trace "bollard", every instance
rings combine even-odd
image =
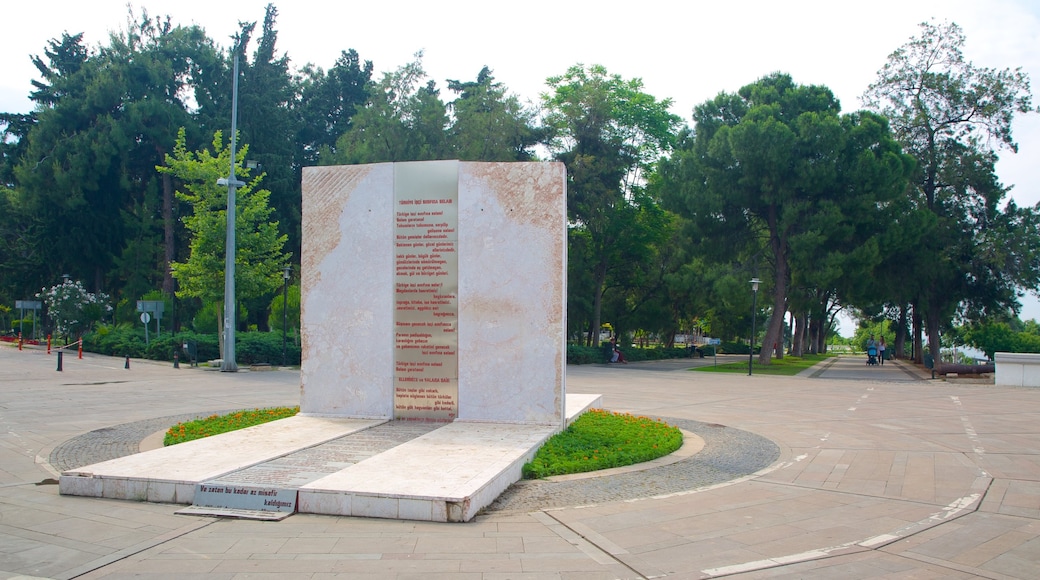
[[[82,339],[80,339],[78,345],[78,359],[82,359],[83,357]]]
[[[59,350],[57,353],[57,368],[56,370],[60,372],[63,371],[62,364],[63,360],[62,358],[63,352]]]
[[[51,336],[49,333],[47,336],[47,354],[51,354]]]
[[[126,355],[125,360],[125,364],[124,368],[126,369],[130,369],[130,356],[128,355]]]
[[[174,354],[173,367],[175,368],[179,368],[179,354],[175,352]]]
[[[21,351],[23,350],[22,345],[23,345],[23,341],[21,332],[19,332],[18,337],[18,350]]]

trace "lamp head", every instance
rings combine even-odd
[[[761,280],[756,277],[751,280],[750,281],[754,293],[758,291]]]

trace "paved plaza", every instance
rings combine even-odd
[[[56,485],[59,471],[135,452],[175,421],[237,409],[298,404],[299,373],[287,371],[223,373],[146,361],[94,356],[66,356],[60,373],[51,354],[2,346],[0,350],[0,580],[28,576],[52,578],[206,577],[460,579],[763,578],[1040,578],[1040,390],[934,379],[905,363],[867,368],[862,357],[834,358],[794,378],[689,372],[690,365],[712,364],[712,359],[568,367],[567,393],[601,393],[607,409],[665,418],[696,435],[705,447],[686,458],[632,472],[516,485],[470,523],[438,523],[297,514],[277,522],[176,515],[177,505],[61,496]]]

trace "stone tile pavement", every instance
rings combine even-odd
[[[221,373],[134,360],[127,371],[122,359],[66,357],[61,373],[45,352],[0,348],[0,580],[23,576],[58,578],[198,577],[543,579],[653,578],[1040,578],[1040,391],[934,380],[904,363],[867,368],[859,358],[843,358],[793,378],[685,372],[695,361],[569,367],[567,392],[603,394],[607,409],[671,418],[707,435],[704,451],[675,464],[626,475],[612,475],[565,482],[514,488],[470,524],[453,524],[303,515],[267,522],[174,515],[179,506],[59,496],[53,457],[74,463],[99,454],[120,454],[169,417],[298,403],[300,378],[293,372]],[[689,472],[728,471],[726,482],[696,480]],[[751,474],[747,455],[767,457]]]

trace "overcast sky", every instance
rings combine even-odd
[[[798,84],[823,84],[834,90],[846,112],[861,108],[861,96],[891,52],[919,33],[918,23],[928,20],[957,22],[966,33],[965,57],[978,66],[1023,69],[1040,88],[1040,0],[878,0],[868,3],[815,0],[721,2],[644,0],[636,2],[542,0],[508,3],[468,0],[447,1],[329,2],[298,0],[278,3],[278,50],[287,54],[296,68],[309,62],[328,69],[343,49],[355,49],[363,60],[372,60],[378,75],[408,63],[422,49],[425,71],[444,90],[447,79],[473,80],[484,65],[520,99],[536,101],[545,88],[544,80],[578,63],[604,65],[609,72],[643,79],[646,92],[674,103],[672,111],[689,122],[692,107],[723,91],[730,92],[776,70],[789,73]],[[65,33],[84,33],[87,45],[107,44],[108,33],[125,29],[128,11],[126,0],[53,0],[42,4],[5,0],[3,8],[5,22],[0,61],[0,112],[29,112],[31,81],[38,77],[29,56],[43,54],[47,41]],[[204,1],[195,0],[159,1],[132,2],[135,12],[171,16],[174,24],[200,24],[215,41],[227,47],[241,20],[262,24],[266,0]],[[1040,113],[1016,118],[1013,131],[1021,153],[1002,152],[997,171],[1003,184],[1015,186],[1011,195],[1019,205],[1040,204]],[[1040,301],[1029,296],[1023,318],[1040,319]]]

